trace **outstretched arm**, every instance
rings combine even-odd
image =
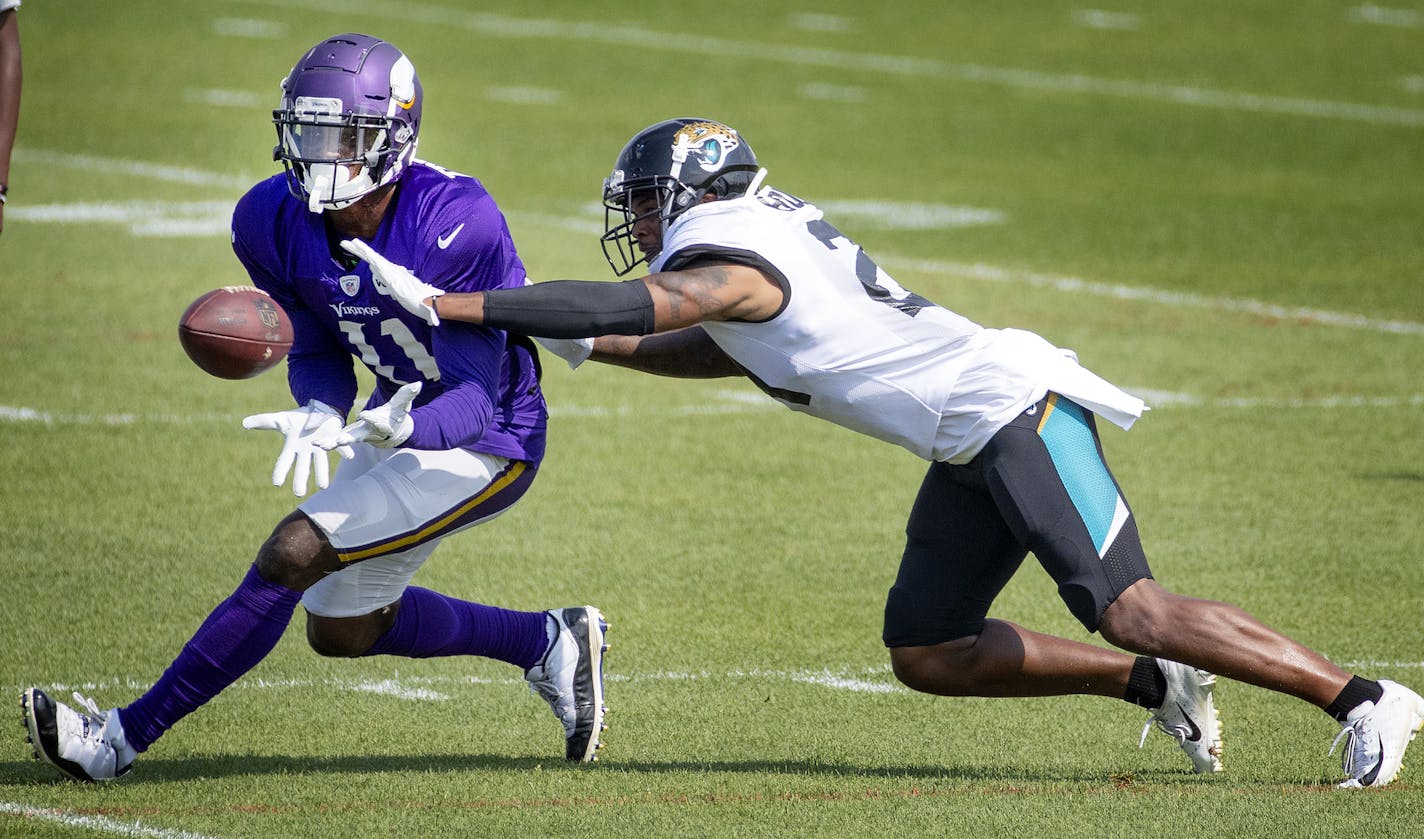
[[[516,289],[500,289],[482,293],[452,294],[412,301],[418,306],[434,307],[440,318],[478,323],[532,336],[563,337],[589,337],[608,334],[643,335],[679,329],[710,320],[765,320],[775,315],[784,299],[781,288],[756,269],[742,265],[722,264],[654,274],[638,280],[614,283],[579,281],[552,281]]]
[[[709,378],[744,375],[744,370],[720,348],[702,328],[698,326],[649,336],[628,336],[606,335],[595,340],[591,359],[602,362],[658,375],[686,378]]]
[[[391,264],[362,241],[343,241],[342,247],[371,264],[377,288],[434,326],[444,320],[471,322],[539,338],[597,338],[592,357],[603,362],[662,375],[701,378],[741,375],[744,371],[697,325],[705,321],[735,320],[757,322],[771,319],[780,311],[786,297],[782,287],[755,268],[734,264],[709,264],[622,282],[558,281],[472,293],[448,293],[422,281],[405,268]]]

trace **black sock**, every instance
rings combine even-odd
[[[1154,659],[1149,657],[1137,657],[1131,670],[1124,699],[1129,702],[1151,710],[1159,709],[1165,701],[1166,679]]]
[[[1383,687],[1377,682],[1353,676],[1340,693],[1324,710],[1334,719],[1342,723],[1346,722],[1349,712],[1365,701],[1378,702],[1382,697]]]

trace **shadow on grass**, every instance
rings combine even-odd
[[[1368,472],[1356,473],[1357,478],[1370,481],[1383,481],[1412,482],[1416,483],[1424,482],[1424,472],[1412,471],[1387,471],[1385,472]]]
[[[1115,775],[1108,772],[1018,768],[999,765],[895,765],[871,767],[820,761],[755,760],[729,761],[601,761],[596,764],[569,764],[554,755],[532,756],[470,755],[362,755],[338,757],[263,756],[241,755],[165,759],[160,755],[141,759],[132,772],[116,782],[125,785],[251,776],[488,772],[493,773],[520,773],[558,769],[571,772],[714,774],[745,774],[895,781],[981,782],[995,787],[1022,784],[1131,784],[1135,782],[1170,782],[1201,777],[1185,772],[1144,771],[1135,775]],[[0,786],[66,783],[51,767],[32,760],[0,762]]]

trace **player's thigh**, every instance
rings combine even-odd
[[[1034,415],[1022,417],[999,432],[981,454],[985,479],[1004,519],[1053,578],[1066,605],[1085,627],[1095,632],[1106,607],[1134,581],[1151,577],[1132,514],[1103,456],[1092,415],[1076,404],[1050,393]]]
[[[913,506],[906,529],[906,545],[895,582],[887,596],[883,638],[888,647],[925,646],[981,633],[989,608],[1024,559],[1026,551],[1003,520],[994,501],[974,467],[935,463],[930,466]]]
[[[305,592],[302,603],[310,613],[330,617],[347,617],[366,614],[394,602],[442,538],[497,517],[510,508],[525,493],[536,473],[535,465],[462,449],[433,451],[409,449],[378,450],[373,463],[369,446],[357,446],[357,458],[345,479],[336,481],[301,505],[301,509],[328,538],[343,567],[319,581]]]

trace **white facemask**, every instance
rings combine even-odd
[[[311,212],[320,214],[326,209],[342,209],[349,206],[365,194],[375,188],[368,168],[362,167],[359,174],[353,177],[348,166],[334,163],[307,164],[304,186],[308,196],[308,208]]]

